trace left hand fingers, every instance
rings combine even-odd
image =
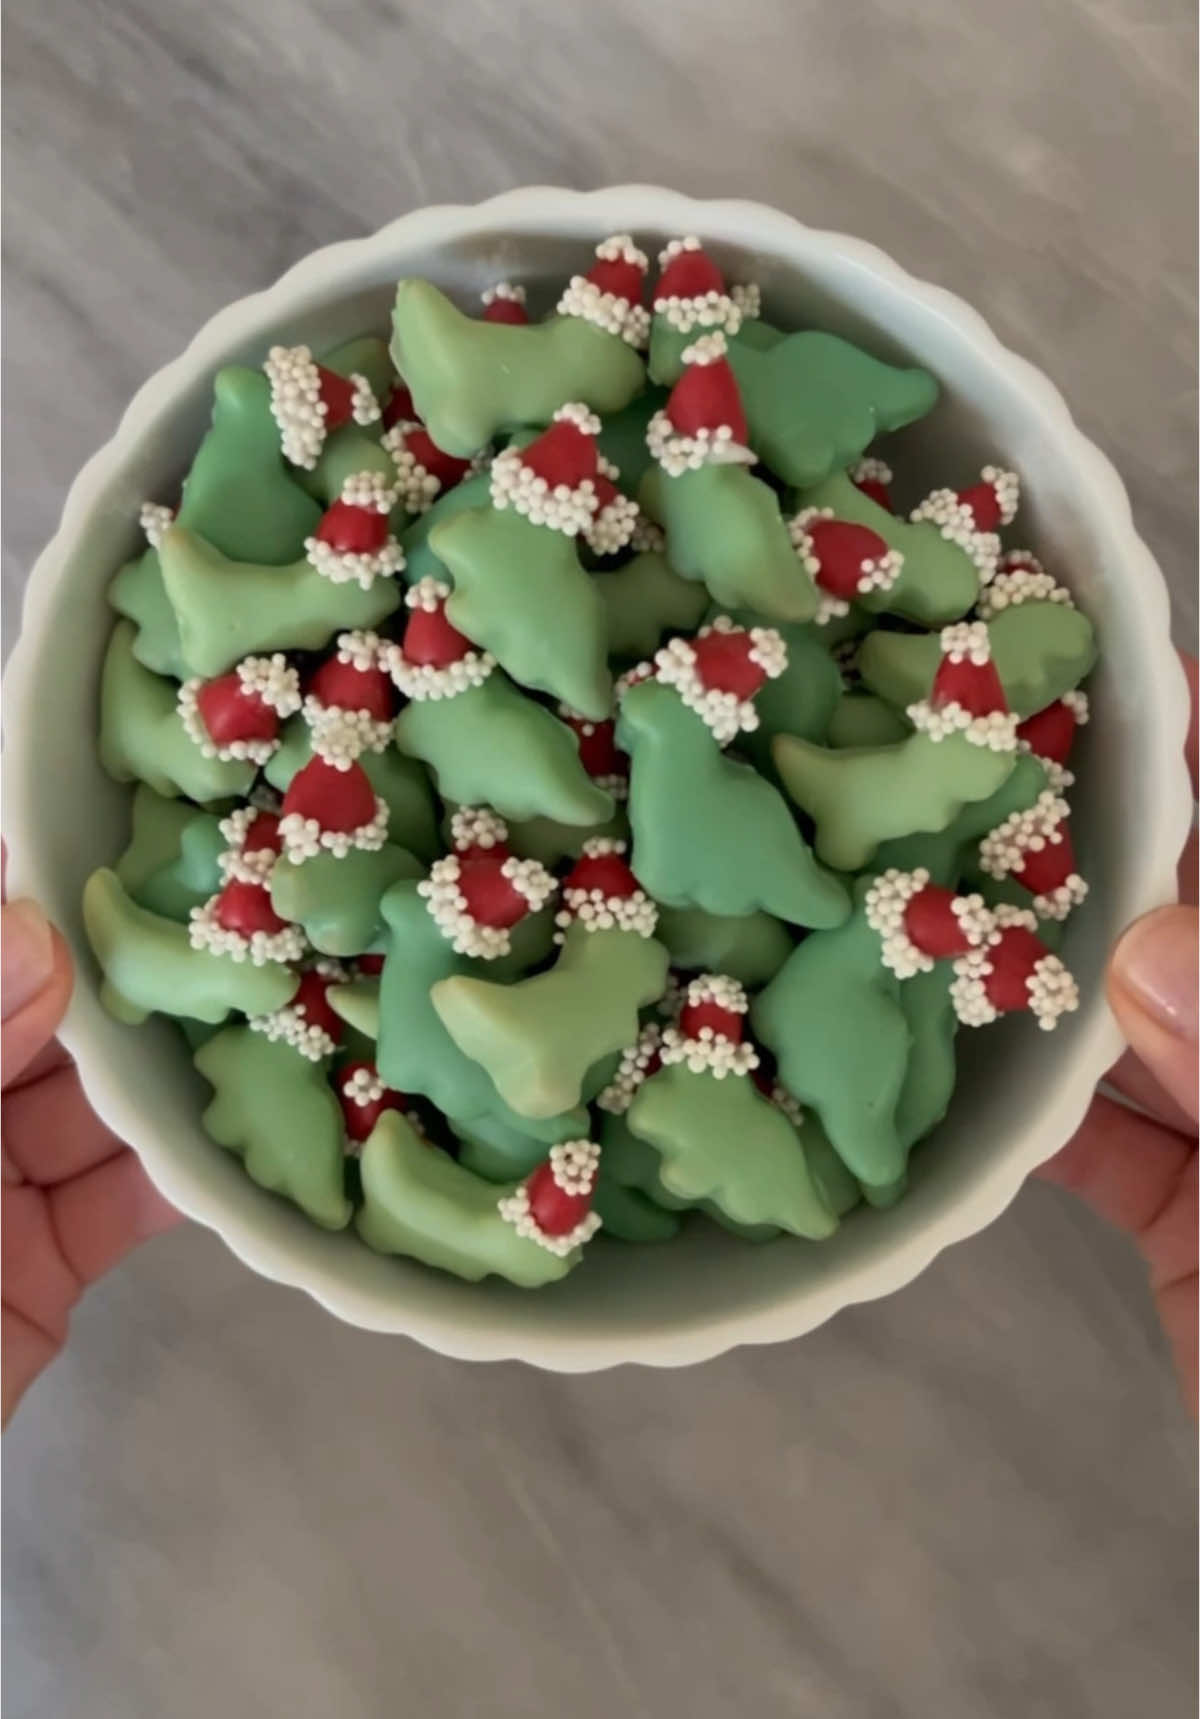
[[[30,1062],[53,1037],[69,1001],[73,980],[71,964],[66,944],[32,901],[20,900],[0,908],[0,938],[3,952],[0,967],[0,1013],[3,1019],[2,1032],[3,1083],[6,1088],[18,1080]]]

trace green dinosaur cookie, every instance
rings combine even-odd
[[[83,917],[88,940],[107,981],[118,1018],[137,1022],[153,1011],[212,1023],[223,1021],[232,1010],[252,1015],[271,1012],[285,1005],[297,987],[297,974],[276,962],[259,966],[191,947],[185,926],[139,907],[130,899],[114,872],[101,868],[90,875],[83,893]]]
[[[502,430],[514,426],[547,424],[562,404],[579,400],[598,413],[615,413],[627,405],[642,388],[645,375],[643,361],[628,343],[578,318],[553,316],[542,322],[519,326],[493,323],[466,317],[429,281],[409,279],[398,282],[393,315],[392,357],[411,392],[416,410],[438,447],[459,458],[473,455]]]
[[[213,1141],[240,1154],[251,1177],[267,1190],[286,1196],[326,1229],[343,1229],[352,1215],[352,1206],[345,1193],[342,1113],[322,1063],[310,1061],[290,1046],[243,1025],[225,1028],[196,1050],[194,1064],[215,1090],[201,1122]]]
[[[429,541],[434,530],[456,518],[459,514],[490,505],[490,471],[484,470],[467,477],[454,487],[439,494],[428,509],[409,522],[401,537],[406,563],[403,576],[409,584],[415,584],[423,577],[433,577],[451,582],[448,571],[435,554]]]
[[[363,1205],[355,1224],[365,1244],[381,1253],[406,1255],[475,1283],[491,1273],[526,1289],[561,1279],[580,1262],[581,1249],[562,1256],[518,1234],[515,1226],[501,1217],[498,1204],[518,1186],[500,1187],[476,1175],[442,1151],[421,1140],[400,1112],[386,1111],[363,1146],[361,1158]]]
[[[816,1115],[810,1111],[805,1114],[798,1131],[813,1179],[826,1204],[841,1218],[862,1202],[862,1192],[856,1179],[836,1153]]]
[[[909,1061],[895,1110],[895,1125],[901,1145],[910,1147],[925,1136],[945,1116],[956,1082],[955,1039],[959,1022],[951,1000],[952,964],[944,961],[900,984],[899,1000],[911,1037]]]
[[[812,581],[797,557],[774,492],[742,465],[713,463],[671,478],[656,466],[648,471],[640,486],[639,499],[645,511],[666,529],[671,564],[680,575],[704,583],[715,602],[724,607],[749,607],[771,620],[810,621],[818,610],[818,597]]]
[[[107,599],[116,612],[134,623],[137,630],[131,648],[135,659],[153,673],[183,679],[189,674],[182,657],[178,623],[167,596],[157,550],[149,546],[142,554],[124,564],[108,586]]]
[[[376,851],[353,849],[341,858],[326,851],[297,863],[284,856],[275,863],[270,877],[271,900],[276,913],[285,920],[301,924],[313,948],[326,955],[347,957],[365,952],[384,931],[379,903],[390,885],[402,879],[414,879],[424,874],[424,865],[403,847],[388,843]]]
[[[890,705],[875,695],[859,691],[843,693],[834,707],[825,737],[828,746],[839,750],[890,745],[903,739],[911,731],[910,724]],[[809,735],[801,735],[806,739],[814,738]]]
[[[704,586],[677,575],[664,554],[653,550],[639,553],[618,570],[596,574],[594,584],[606,614],[607,651],[613,657],[636,661],[652,657],[665,635],[695,631],[710,603]]]
[[[358,759],[376,794],[388,804],[388,839],[428,861],[443,850],[438,833],[436,807],[426,774],[418,762],[389,745],[382,753],[366,751]],[[311,732],[303,717],[295,717],[284,725],[280,746],[264,768],[267,782],[284,793],[293,776],[312,757]]]
[[[682,1065],[664,1066],[641,1085],[628,1112],[628,1128],[651,1144],[660,1156],[659,1175],[666,1190],[689,1202],[711,1201],[718,1212],[740,1226],[774,1226],[811,1239],[824,1239],[837,1229],[837,1219],[813,1179],[799,1137],[781,1110],[762,1096],[748,1076],[718,1078],[710,1072],[694,1072]]]
[[[380,982],[378,976],[361,976],[346,982],[330,986],[326,992],[326,999],[332,1009],[351,1029],[369,1042],[378,1040],[380,1013]]]
[[[790,798],[813,819],[816,829],[814,844],[818,858],[837,870],[856,871],[868,864],[879,845],[890,838],[944,829],[967,803],[985,800],[996,792],[1011,773],[1017,753],[995,752],[955,732],[938,741],[919,731],[892,745],[839,751],[820,747],[790,735],[777,735],[772,745],[776,767]]]
[[[207,678],[223,674],[248,654],[297,649],[321,650],[340,631],[374,627],[397,608],[401,599],[394,579],[379,578],[365,591],[356,582],[333,583],[305,560],[277,566],[230,560],[201,538],[176,526],[165,533],[159,551],[165,587],[179,624],[182,654],[192,673]]]
[[[160,795],[143,782],[135,785],[131,809],[131,829],[129,843],[112,868],[127,893],[141,905],[140,892],[147,882],[179,856],[182,831],[197,814],[193,806]]]
[[[614,812],[613,798],[590,781],[579,759],[577,740],[569,728],[541,705],[526,697],[497,669],[483,682],[449,699],[414,701],[403,710],[396,724],[395,742],[401,751],[424,762],[434,774],[440,795],[463,805],[491,805],[504,817],[519,821],[539,816],[575,826],[605,822]]]
[[[138,904],[149,911],[186,924],[192,909],[200,906],[220,890],[224,881],[219,861],[228,844],[221,832],[218,819],[207,813],[188,808],[190,815],[180,831],[176,852],[134,890],[128,891]],[[119,864],[116,875],[122,876]]]
[[[653,462],[646,443],[646,433],[650,419],[666,404],[667,389],[648,387],[634,398],[620,411],[603,418],[601,430],[596,439],[601,454],[619,469],[622,487],[629,493],[636,494],[643,477]]]
[[[503,1183],[526,1176],[546,1157],[548,1145],[556,1142],[538,1139],[495,1116],[483,1116],[475,1119],[469,1127],[458,1123],[453,1130],[460,1144],[459,1163],[489,1181]],[[589,1135],[590,1121],[587,1110],[579,1106],[556,1119],[556,1138],[562,1140],[585,1138]]]
[[[1028,602],[1002,610],[989,623],[991,652],[1010,709],[1024,719],[1079,685],[1094,665],[1096,652],[1093,624],[1079,611],[1057,602]],[[942,656],[939,636],[875,631],[864,641],[859,652],[859,670],[870,689],[901,710],[929,695]]]
[[[114,628],[105,657],[101,679],[98,752],[103,769],[118,782],[142,781],[166,797],[184,796],[202,802],[245,796],[253,780],[256,766],[247,761],[227,761],[206,757],[188,734],[177,708],[178,686],[143,667],[133,656],[134,626],[121,620]]]
[[[602,1219],[602,1235],[630,1243],[653,1243],[672,1240],[679,1232],[682,1223],[679,1216],[664,1209],[639,1190],[625,1187],[606,1176],[603,1157],[593,1199],[593,1209]]]
[[[975,844],[1013,813],[1033,807],[1040,793],[1049,786],[1044,766],[1030,754],[1017,754],[1010,774],[992,796],[965,806],[942,831],[916,834],[885,841],[877,848],[871,865],[874,872],[893,867],[906,872],[922,867],[929,871],[932,881],[946,887],[955,887]]]
[[[465,636],[494,655],[510,676],[522,686],[545,693],[596,721],[608,717],[612,703],[612,680],[607,664],[606,611],[595,580],[582,568],[573,539],[559,531],[533,524],[515,510],[486,508],[460,513],[431,532],[430,548],[449,570],[454,588],[446,604],[447,619]]]
[[[632,866],[641,884],[655,900],[672,907],[698,907],[717,915],[745,915],[760,910],[799,925],[830,926],[843,920],[850,904],[841,884],[816,864],[779,791],[746,764],[724,755],[703,720],[684,705],[672,688],[653,681],[633,686],[621,702],[617,742],[632,758],[628,812],[633,833]]]
[[[513,853],[521,857],[534,859],[551,869],[564,859],[576,859],[582,854],[584,843],[599,836],[627,841],[629,832],[623,808],[619,804],[612,816],[603,822],[588,826],[568,825],[546,818],[540,818],[509,823],[509,845]]]
[[[725,974],[748,987],[757,988],[769,980],[792,952],[793,940],[782,922],[764,912],[720,916],[692,907],[662,907],[655,936],[668,948],[672,967],[687,972],[709,972]]]
[[[431,1002],[445,1029],[464,1054],[490,1074],[501,1097],[517,1115],[538,1119],[550,1118],[594,1095],[586,1090],[588,1078],[600,1060],[632,1043],[638,1032],[637,1010],[661,997],[666,981],[667,953],[660,943],[631,931],[586,929],[578,920],[568,928],[560,956],[550,970],[507,986],[463,973],[433,983]]]
[[[683,353],[703,331],[697,326],[683,333],[662,312],[652,314],[649,347],[647,357],[647,372],[653,383],[661,384],[659,391],[662,395],[679,380],[685,368]],[[788,338],[786,333],[755,317],[745,317],[734,334],[725,333],[728,348],[742,347],[756,354],[770,351]]]
[[[731,618],[745,628],[770,624],[782,635],[787,648],[787,664],[781,676],[766,681],[753,700],[759,720],[758,728],[738,736],[737,745],[764,775],[775,776],[770,744],[777,733],[790,733],[814,742],[823,742],[843,687],[841,677],[821,635],[822,630],[805,623],[764,623],[762,616],[743,610],[735,612]]]

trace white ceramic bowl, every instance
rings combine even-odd
[[[1169,640],[1165,582],[1132,524],[1126,491],[1109,462],[1079,433],[1059,393],[1037,370],[1002,347],[977,315],[945,291],[914,280],[875,248],[748,202],[698,202],[659,188],[627,185],[587,194],[529,187],[476,206],[420,209],[369,237],[311,254],[270,289],[227,307],[138,392],[111,440],[76,478],[57,534],[33,568],[7,691],[9,890],[36,896],[66,933],[81,973],[63,1033],[96,1110],[138,1150],[162,1191],[263,1275],[305,1289],[338,1316],[368,1329],[406,1334],[447,1355],[473,1359],[518,1358],[549,1369],[580,1372],[627,1361],[668,1367],[703,1360],[736,1345],[796,1338],[849,1304],[889,1293],[1004,1210],[1029,1172],[1069,1138],[1120,1043],[1101,988],[1105,952],[1120,929],[1141,912],[1174,898],[1174,869],[1192,814],[1182,755],[1187,693]],[[855,1214],[831,1243],[746,1246],[707,1226],[664,1248],[594,1247],[583,1269],[552,1291],[532,1295],[493,1281],[475,1287],[368,1251],[351,1234],[329,1235],[259,1187],[198,1126],[207,1091],[170,1023],[129,1030],[103,1013],[78,906],[87,873],[117,856],[127,836],[130,792],[104,777],[94,752],[98,671],[113,618],[103,595],[112,571],[135,550],[140,501],[172,496],[208,421],[213,373],[229,361],[257,364],[272,341],[328,346],[387,321],[394,280],[424,274],[466,300],[502,274],[549,287],[580,267],[593,242],[612,231],[631,230],[651,249],[668,236],[697,231],[735,278],[761,281],[768,315],[785,326],[819,325],[931,369],[943,383],[944,401],[927,421],[896,439],[895,461],[927,483],[966,480],[990,457],[1018,468],[1024,484],[1020,534],[1070,586],[1099,629],[1102,656],[1092,684],[1094,717],[1079,746],[1075,832],[1093,894],[1070,924],[1064,953],[1082,985],[1082,1009],[1049,1036],[1022,1019],[959,1037],[962,1077],[947,1122],[913,1158],[911,1192],[893,1212]]]

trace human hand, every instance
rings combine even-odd
[[[2,1414],[5,1425],[29,1384],[55,1356],[65,1341],[70,1311],[86,1287],[118,1262],[136,1243],[180,1221],[178,1213],[154,1190],[135,1156],[98,1119],[89,1106],[73,1063],[53,1038],[73,988],[67,946],[32,901],[19,900],[0,908],[0,1001],[3,1071],[3,1331]]]
[[[1198,940],[1196,835],[1194,831],[1179,871],[1181,906],[1162,908],[1145,916],[1126,931],[1113,952],[1107,978],[1109,1000],[1130,1048],[1109,1074],[1109,1084],[1139,1107],[1142,1114],[1098,1093],[1076,1135],[1039,1173],[1080,1195],[1104,1218],[1131,1234],[1146,1262],[1162,1325],[1171,1347],[1182,1388],[1194,1415],[1197,1408],[1197,1031]],[[1184,659],[1193,698],[1188,760],[1195,792],[1197,773],[1197,666],[1194,659]]]

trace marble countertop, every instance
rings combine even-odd
[[[535,1719],[609,1714],[771,1719],[1182,1719],[1195,1711],[1194,1457],[1139,1267],[1128,1248],[1055,1191],[1030,1186],[1001,1222],[887,1302],[850,1311],[804,1342],[671,1373],[556,1379],[515,1366],[473,1369],[341,1327],[302,1297],[255,1279],[211,1236],[191,1228],[153,1244],[90,1297],[76,1316],[70,1351],[35,1389],[4,1442],[5,1712],[9,1719],[207,1719],[207,1714]],[[23,574],[52,527],[70,479],[138,384],[226,300],[266,283],[312,246],[366,231],[419,202],[473,199],[518,182],[659,180],[698,194],[749,194],[867,238],[976,303],[1004,339],[1045,367],[1127,479],[1139,525],[1175,587],[1180,639],[1194,634],[1195,17],[1185,0],[777,0],[574,3],[366,0],[39,0],[6,19],[7,403],[3,583],[10,638]]]

